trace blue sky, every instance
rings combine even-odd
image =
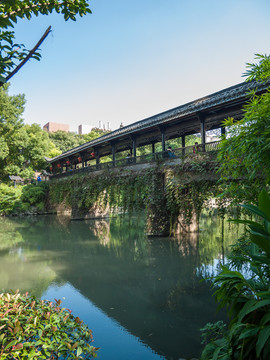
[[[51,25],[53,30],[41,47],[42,58],[40,62],[33,60],[29,61],[11,80],[10,94],[25,93],[27,102],[24,117],[26,123],[37,123],[42,126],[49,121],[69,124],[72,131],[76,131],[80,124],[98,126],[100,121],[105,124],[109,121],[112,129],[118,128],[121,122],[126,125],[215,92],[244,81],[245,63],[254,61],[254,53],[263,53],[270,54],[270,0],[135,0],[90,0],[90,7],[93,13],[77,20],[65,22],[61,15],[56,14],[34,17],[29,21],[21,19],[15,27],[18,42],[23,43],[30,49],[34,46],[48,26]]]

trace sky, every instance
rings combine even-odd
[[[25,44],[29,50],[34,46],[49,25],[53,26],[52,31],[41,46],[42,61],[30,60],[11,80],[10,95],[24,93],[27,101],[24,114],[24,120],[26,124],[38,123],[42,126],[49,122],[69,124],[71,131],[77,131],[80,124],[97,127],[101,123],[107,127],[109,121],[111,130],[118,129],[121,123],[125,126],[239,83],[245,80],[243,76],[247,63],[255,62],[255,53],[270,54],[270,0],[264,0],[102,0],[89,0],[92,13],[75,21],[65,22],[62,16],[58,14],[34,17],[30,20],[21,20],[15,25],[16,41]]]

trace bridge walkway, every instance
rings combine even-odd
[[[124,167],[140,165],[149,163],[160,162],[178,159],[182,161],[187,156],[193,154],[195,155],[201,153],[217,152],[220,147],[221,141],[216,141],[194,146],[188,146],[175,149],[171,152],[167,150],[162,152],[150,153],[145,155],[126,158],[118,159],[118,160],[101,163],[89,166],[86,166],[74,169],[70,169],[67,165],[66,168],[63,172],[56,174],[50,176],[51,179],[57,179],[65,177],[72,176],[76,174],[83,174],[90,173],[102,170],[107,170]]]

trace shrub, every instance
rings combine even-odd
[[[44,300],[40,300],[26,294],[21,295],[18,289],[14,294],[6,293],[0,295],[0,356],[1,360],[10,359],[18,359],[22,360],[31,359],[92,359],[97,356],[97,350],[99,349],[92,346],[92,332],[79,318],[72,315],[70,310],[64,308],[60,309],[61,300],[56,300],[55,303]]]
[[[245,224],[248,228],[248,240],[243,248],[243,238],[240,244],[241,248],[238,255],[234,255],[228,265],[222,266],[222,270],[214,279],[214,285],[216,288],[215,296],[221,307],[226,307],[229,315],[229,331],[222,337],[211,334],[212,340],[206,346],[203,351],[201,359],[204,360],[218,359],[227,360],[231,359],[240,360],[244,359],[249,360],[253,359],[262,360],[266,360],[270,358],[270,252],[270,197],[264,189],[259,196],[259,206],[247,205],[242,205],[243,207],[261,220],[260,222],[248,220],[235,220],[236,222]],[[237,265],[239,271],[235,270]]]
[[[40,183],[42,184],[34,185],[32,184],[24,186],[22,192],[21,200],[23,203],[27,203],[31,205],[31,206],[35,206],[45,201],[46,187],[47,184],[45,183]]]
[[[19,203],[22,190],[22,187],[20,186],[15,187],[7,185],[2,183],[1,185],[0,183],[0,214],[4,214],[5,215],[11,213],[14,209]]]

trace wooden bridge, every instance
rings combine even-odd
[[[232,117],[236,120],[240,120],[243,116],[243,105],[247,103],[249,90],[254,90],[258,94],[265,92],[269,84],[265,83],[250,82],[246,82],[231,87],[170,110],[164,112],[121,128],[63,153],[52,159],[48,159],[50,170],[54,178],[60,177],[82,172],[87,172],[154,161],[168,159],[170,154],[165,150],[169,140],[182,137],[182,147],[178,149],[174,150],[176,157],[180,158],[184,155],[193,152],[193,147],[186,147],[185,142],[186,136],[200,133],[201,143],[200,151],[212,151],[218,149],[219,142],[210,143],[206,143],[206,132],[210,130],[221,128],[221,134],[225,137],[225,129],[222,125],[225,118]],[[150,144],[153,151],[149,154],[141,156],[137,156],[136,152],[137,148]],[[115,155],[125,151],[130,152],[131,157],[117,160]],[[106,156],[110,156],[113,161],[105,162],[101,162],[100,159]],[[155,145],[161,143],[162,152],[156,152]],[[95,165],[88,166],[91,160],[95,160]]]

